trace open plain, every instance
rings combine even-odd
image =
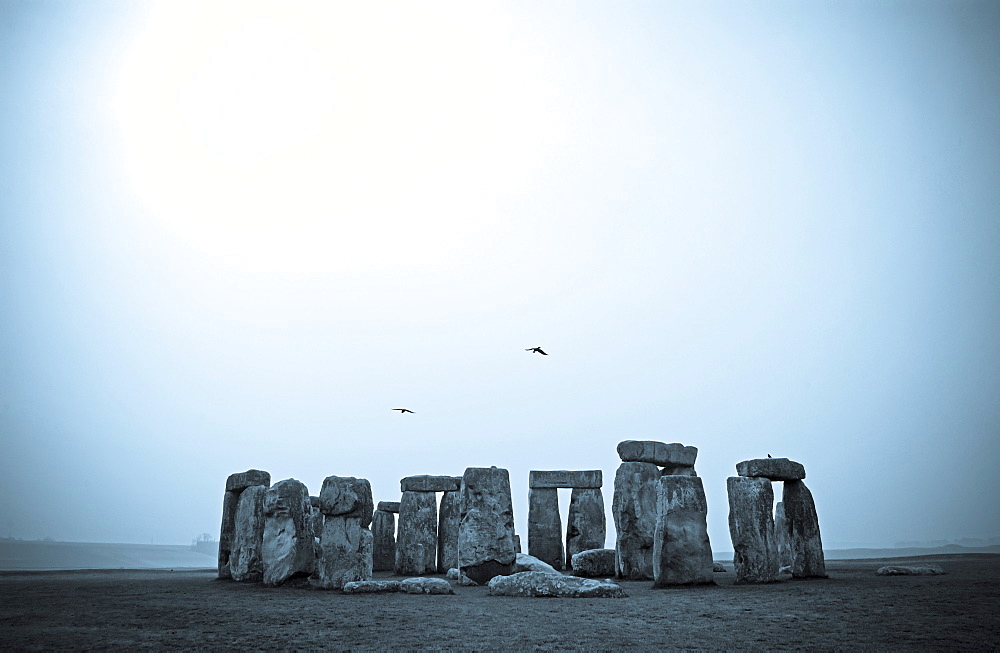
[[[627,599],[551,599],[492,597],[485,587],[455,587],[456,595],[433,596],[398,594],[350,595],[300,586],[276,588],[216,580],[214,570],[194,571],[106,570],[0,573],[0,649],[108,648],[311,649],[357,650],[384,649],[493,649],[588,650],[693,648],[708,649],[877,649],[996,650],[1000,645],[1000,554],[965,554],[906,558],[828,561],[829,579],[737,586],[730,562],[725,573],[716,574],[716,586],[653,590],[650,582],[623,582]],[[886,564],[938,564],[948,572],[940,576],[876,576],[876,568]]]

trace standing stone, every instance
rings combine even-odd
[[[332,476],[325,478],[320,496],[320,508],[324,515],[324,520],[319,557],[313,584],[326,589],[341,589],[346,582],[371,580],[373,564],[373,537],[369,528],[373,514],[373,502],[370,485],[366,479]]]
[[[528,540],[528,554],[558,569],[562,569],[565,558],[562,537],[562,527],[558,499],[558,490],[554,488],[541,488],[531,487],[529,491]]]
[[[764,477],[728,477],[727,486],[730,510],[729,515],[730,532],[734,550],[734,564],[737,584],[775,582],[779,570],[773,520],[773,492],[770,480]]]
[[[586,550],[603,548],[606,540],[606,518],[602,492],[600,488],[573,488],[571,495],[567,523],[565,569],[572,569],[572,555]]]
[[[235,517],[240,495],[245,489],[258,485],[266,487],[270,485],[270,476],[268,472],[252,469],[245,472],[232,474],[227,477],[222,516],[219,542],[218,559],[218,578],[223,579],[231,578],[229,565],[230,561],[235,523]]]
[[[443,492],[439,508],[437,566],[438,573],[444,574],[450,569],[458,567],[458,534],[461,517],[460,501],[462,497],[458,491]]]
[[[701,478],[694,476],[665,475],[657,480],[657,503],[653,558],[654,587],[682,585],[713,584],[714,566],[711,547],[707,529],[707,502]]]
[[[269,585],[279,585],[286,580],[295,576],[308,576],[314,571],[315,558],[312,509],[307,487],[296,479],[288,479],[279,482],[265,491],[263,508],[265,518],[262,547],[263,581]]]
[[[654,463],[626,462],[619,466],[615,479],[612,510],[617,533],[616,552],[616,576],[629,580],[647,580],[653,578],[653,555],[657,508],[657,489],[661,471]]]
[[[823,578],[827,577],[817,514],[811,493],[802,481],[785,481],[782,495],[787,523],[787,530],[791,539],[792,551],[792,575],[796,578]]]
[[[234,580],[242,582],[256,582],[263,579],[262,545],[265,522],[263,508],[264,496],[267,489],[261,485],[248,487],[240,493],[236,514],[231,554],[229,562],[231,576]]]
[[[390,571],[394,570],[396,549],[395,536],[395,514],[387,511],[375,510],[371,528],[373,535],[373,571]]]
[[[459,560],[461,572],[474,581],[483,584],[498,575],[512,573],[515,560],[513,514],[509,475],[507,469],[493,467],[489,468],[467,468],[463,477],[461,506],[462,516],[459,532]]]
[[[401,498],[394,570],[397,575],[416,576],[436,572],[437,536],[437,515],[436,494],[432,492],[403,491]]]
[[[793,555],[791,539],[785,514],[784,505],[783,501],[778,501],[775,507],[774,525],[776,548],[778,559],[779,570],[787,567],[791,567]]]

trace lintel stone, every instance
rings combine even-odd
[[[694,466],[698,450],[695,446],[685,446],[679,443],[666,443],[655,441],[639,441],[627,440],[620,442],[617,446],[617,452],[623,462],[643,462],[652,463],[662,467],[685,466]]]
[[[753,459],[740,462],[736,466],[738,476],[767,478],[772,481],[791,481],[804,479],[806,475],[803,464],[784,458],[766,458],[762,459]]]
[[[377,510],[385,512],[394,513],[399,513],[400,507],[400,502],[379,501],[377,505]]]
[[[266,487],[270,487],[270,476],[269,472],[253,469],[244,472],[231,474],[227,479],[226,486],[226,491],[232,491],[239,492],[250,487],[260,485]]]
[[[529,471],[529,488],[601,488],[603,484],[603,477],[602,470],[584,470],[578,471],[556,470],[547,471]]]
[[[419,475],[402,478],[400,482],[402,492],[412,491],[421,492],[440,492],[457,491],[460,489],[462,478],[450,476]]]

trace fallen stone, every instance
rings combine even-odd
[[[826,578],[825,562],[816,510],[811,493],[802,481],[787,481],[783,483],[782,501],[792,553],[791,557],[792,575],[796,578]]]
[[[656,520],[657,482],[661,474],[658,465],[642,462],[624,462],[618,468],[615,478],[612,511],[617,533],[616,546],[617,559],[615,576],[629,580],[648,580],[653,578],[653,542]]]
[[[571,569],[573,554],[592,549],[603,548],[606,540],[606,515],[601,488],[573,488],[569,506],[567,520],[565,569]]]
[[[370,483],[367,479],[351,477],[330,476],[325,479],[320,494],[320,508],[324,515],[351,518],[360,518],[362,528],[367,528],[371,523],[374,507]]]
[[[774,582],[777,578],[778,562],[772,513],[773,501],[773,492],[770,480],[764,477],[750,477],[738,476],[727,478],[727,486],[729,505],[729,527],[734,550],[734,567],[737,584],[762,583]]]
[[[446,577],[448,579],[456,582],[456,584],[463,586],[478,586],[479,584],[461,573],[458,568],[453,568],[448,570]]]
[[[265,522],[263,507],[264,495],[267,489],[264,485],[256,485],[247,488],[240,493],[236,514],[231,553],[229,563],[232,580],[243,582],[257,582],[263,579],[262,545]]]
[[[747,477],[760,477],[767,478],[773,481],[782,481],[801,480],[806,477],[803,465],[785,458],[766,458],[762,459],[753,459],[740,462],[736,467],[738,476]]]
[[[443,492],[439,507],[437,537],[437,573],[446,573],[449,568],[458,568],[458,534],[461,517],[460,501],[461,497],[459,492],[450,492]]]
[[[226,486],[226,491],[241,492],[249,487],[258,486],[270,487],[270,474],[264,471],[252,469],[244,472],[231,474],[227,479]]]
[[[484,583],[495,576],[511,573],[515,559],[513,514],[508,470],[500,468],[466,468],[462,484],[462,517],[459,532],[459,556],[460,568],[465,575],[478,583]]]
[[[561,574],[561,572],[547,563],[531,555],[518,553],[516,555],[513,572],[516,573],[527,571],[534,571],[544,573]]]
[[[528,571],[506,576],[495,576],[489,583],[489,594],[495,596],[536,597],[581,598],[622,598],[628,596],[619,585],[609,582],[562,575]]]
[[[666,443],[655,441],[637,441],[627,440],[617,444],[617,452],[623,462],[644,462],[656,464],[661,467],[680,466],[694,466],[697,455],[697,448],[692,446],[685,446],[679,443]]]
[[[400,506],[400,502],[379,501],[377,505],[377,509],[385,512],[398,513]]]
[[[390,571],[394,570],[396,545],[395,540],[395,514],[381,510],[375,510],[371,527],[373,538],[373,571]]]
[[[418,575],[437,572],[436,560],[438,539],[437,534],[437,506],[436,495],[432,492],[403,491],[402,496],[397,534],[394,573],[398,575]]]
[[[713,563],[713,573],[723,573],[727,571],[724,565],[720,564],[722,563]]]
[[[529,488],[601,488],[603,484],[602,470],[591,470],[577,471],[557,470],[547,471],[529,471]]]
[[[934,565],[918,566],[901,566],[893,565],[880,567],[877,571],[877,575],[887,576],[902,575],[940,575],[946,573],[942,567]]]
[[[562,569],[565,561],[562,528],[558,499],[558,490],[554,488],[529,488],[528,540],[528,554],[558,569]]]
[[[654,587],[707,584],[714,584],[712,551],[707,530],[707,502],[701,478],[688,476],[662,476],[657,480],[658,492],[656,526],[654,537],[653,564]]]
[[[400,482],[402,492],[412,491],[417,492],[442,492],[459,491],[462,477],[425,475],[404,477]]]
[[[287,479],[277,483],[265,491],[263,500],[264,526],[262,546],[263,582],[268,585],[276,586],[295,576],[308,577],[314,570],[316,554],[312,518],[312,508],[307,487],[297,479]]]
[[[402,581],[392,580],[369,580],[367,581],[353,581],[345,583],[342,588],[343,592],[349,594],[372,593],[382,593],[397,592],[401,591],[400,586]]]
[[[577,576],[596,578],[606,578],[615,575],[615,563],[616,553],[614,549],[601,548],[582,551],[572,556],[571,562],[573,574]]]
[[[435,578],[415,577],[413,578],[408,578],[400,582],[400,591],[404,593],[413,594],[454,594],[454,591],[449,583],[445,579]]]

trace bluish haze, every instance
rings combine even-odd
[[[1000,4],[989,2],[676,2],[491,4],[3,2],[0,14],[0,535],[85,541],[186,543],[201,532],[218,533],[225,476],[251,467],[302,480],[317,494],[325,475],[366,477],[379,500],[397,500],[400,477],[493,465],[510,469],[517,529],[525,536],[529,469],[604,469],[610,547],[615,540],[610,510],[618,440],[653,439],[698,446],[713,549],[729,549],[725,481],[738,461],[771,453],[804,463],[827,546],[1000,535],[995,483],[1000,436]]]

